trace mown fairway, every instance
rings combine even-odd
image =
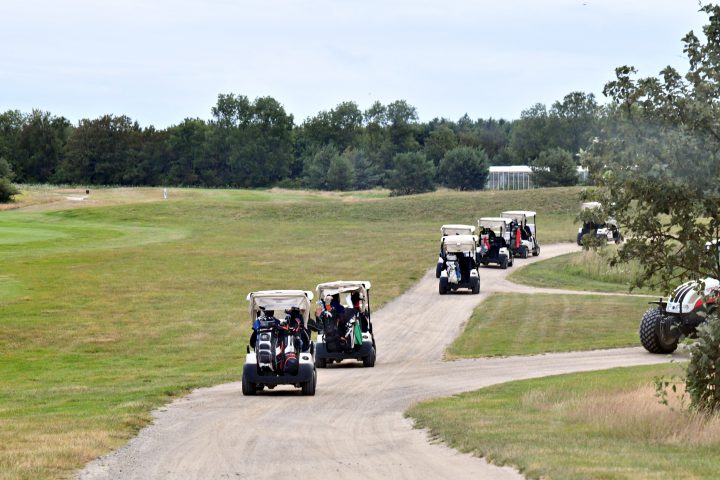
[[[92,191],[91,196],[103,207],[53,211],[55,203],[0,213],[0,309],[0,478],[44,478],[64,476],[91,459],[119,445],[149,421],[149,411],[191,388],[239,379],[249,329],[245,298],[248,291],[269,288],[313,288],[317,282],[342,278],[361,278],[373,281],[373,304],[375,308],[403,291],[435,264],[440,223],[474,223],[480,215],[496,215],[503,209],[536,208],[540,213],[539,239],[547,242],[573,239],[572,221],[578,206],[577,189],[468,193],[448,192],[402,198],[386,198],[376,193],[346,196],[297,192],[172,190],[169,201],[162,201],[161,189]]]
[[[638,344],[638,325],[643,313],[648,307],[648,299],[635,297],[584,295],[525,294],[495,294],[476,308],[463,332],[447,350],[448,358],[466,358],[501,355],[527,355],[551,352],[573,351],[634,346]]]
[[[661,405],[655,395],[652,379],[659,374],[669,376],[679,373],[678,365],[625,368],[598,372],[567,375],[509,383],[451,397],[418,404],[409,411],[419,427],[427,428],[454,448],[484,456],[494,463],[515,465],[530,479],[546,478],[574,480],[601,479],[717,478],[720,462],[717,452],[720,447],[720,418],[716,416],[710,419],[695,416],[681,408],[681,397],[670,395],[670,406]]]

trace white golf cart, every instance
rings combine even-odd
[[[364,367],[374,367],[376,359],[376,347],[371,320],[370,297],[371,282],[367,281],[340,281],[317,284],[316,290],[318,297],[318,312],[316,312],[315,328],[318,333],[314,350],[316,367],[323,368],[332,363],[348,359],[361,360]],[[346,305],[341,305],[344,299]]]
[[[307,327],[313,296],[313,292],[298,290],[253,291],[247,295],[250,317],[253,324],[253,332],[247,352],[242,378],[242,391],[244,395],[252,395],[266,387],[272,389],[279,385],[289,384],[301,388],[303,395],[314,395],[317,379],[314,358],[314,348],[307,331]]]
[[[530,253],[534,256],[538,256],[540,252],[540,245],[536,238],[536,211],[505,211],[501,213],[501,217],[510,219],[510,243],[509,247],[514,257],[527,258]],[[532,218],[532,223],[527,222]]]
[[[618,244],[622,242],[623,238],[619,230],[619,227],[614,218],[607,218],[604,223],[597,223],[592,220],[588,220],[583,223],[583,226],[578,229],[577,240],[577,244],[581,247],[583,236],[592,233],[599,239]],[[581,210],[593,210],[603,208],[600,202],[586,202],[581,205]]]
[[[439,293],[442,295],[460,288],[468,288],[475,294],[480,293],[480,280],[477,261],[478,251],[478,237],[473,235],[455,235],[446,237],[441,246],[442,250],[441,255],[446,259],[444,268],[441,273],[439,281]]]
[[[471,225],[457,224],[449,224],[441,226],[441,238],[440,253],[436,267],[436,278],[439,278],[442,271],[445,267],[445,260],[443,252],[443,243],[446,237],[458,235],[475,235],[475,226]]]
[[[478,224],[480,231],[480,242],[478,254],[478,263],[487,266],[490,264],[497,264],[503,269],[513,266],[514,260],[512,252],[509,248],[510,235],[509,231],[510,223],[510,219],[499,217],[484,217],[479,219]]]

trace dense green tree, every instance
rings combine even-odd
[[[339,155],[337,148],[331,144],[317,148],[312,155],[307,156],[303,173],[303,177],[308,186],[315,189],[330,189],[328,182],[328,175],[331,165],[337,162]]]
[[[0,203],[6,203],[14,199],[12,198],[19,193],[16,187],[11,183],[14,174],[8,161],[4,158],[0,156]]]
[[[44,183],[54,179],[55,172],[65,153],[66,146],[71,130],[70,122],[66,118],[53,116],[48,112],[34,110],[31,114],[26,117],[18,138],[17,152],[14,165],[18,181],[25,183]]]
[[[251,102],[246,96],[230,94],[221,94],[212,110],[214,119],[211,123],[211,130],[208,141],[208,154],[211,160],[213,176],[205,175],[212,184],[240,187],[255,187],[268,186],[288,176],[290,165],[293,160],[293,145],[292,138],[293,116],[287,114],[281,104],[271,97],[260,97]]]
[[[326,176],[328,189],[333,190],[344,191],[353,189],[355,181],[355,175],[354,166],[350,158],[344,155],[339,155],[332,158]]]
[[[0,157],[5,159],[12,165],[16,163],[20,157],[19,148],[20,150],[20,135],[23,127],[26,121],[27,116],[16,110],[9,110],[0,114]]]
[[[430,133],[425,141],[425,146],[424,151],[426,155],[434,164],[437,167],[446,153],[456,147],[458,142],[456,135],[450,127],[444,124],[442,124],[430,132]]]
[[[545,105],[539,103],[522,112],[520,120],[516,121],[513,127],[509,144],[515,163],[527,165],[539,156],[540,152],[548,148],[552,147],[551,121]]]
[[[604,91],[615,103],[608,111],[612,118],[583,158],[599,188],[595,193],[628,233],[627,240],[619,249],[618,261],[641,259],[641,273],[635,278],[635,285],[656,284],[666,290],[687,279],[709,276],[720,279],[720,259],[715,248],[705,249],[705,242],[720,240],[720,129],[718,125],[720,98],[720,6],[707,6],[702,9],[710,15],[710,23],[703,28],[707,41],[703,44],[692,31],[684,37],[685,51],[689,60],[689,70],[684,76],[671,67],[666,67],[658,77],[636,78],[635,68],[625,66],[616,69],[616,79],[606,84]]]
[[[587,146],[589,142],[598,132],[598,118],[600,114],[600,109],[593,94],[588,94],[576,91],[565,96],[562,101],[558,101],[553,104],[550,111],[550,117],[555,120],[552,126],[556,133],[552,136],[558,140],[556,146],[567,150],[573,155],[578,153]]]
[[[537,159],[530,163],[533,171],[533,184],[538,187],[547,187],[570,186],[574,185],[578,182],[577,168],[576,163],[571,153],[564,149],[555,147],[541,152]]]
[[[383,177],[382,172],[377,165],[374,165],[364,150],[359,149],[348,149],[341,155],[351,162],[354,173],[354,178],[355,182],[354,189],[361,190],[370,189],[379,186]]]
[[[489,174],[489,159],[486,153],[481,149],[462,146],[455,148],[447,152],[440,163],[438,174],[441,183],[451,188],[462,190],[480,190],[484,188]]]
[[[209,128],[203,120],[186,118],[181,124],[167,128],[166,146],[168,159],[167,164],[167,172],[164,178],[164,183],[171,185],[183,185],[194,186],[203,185],[202,176],[203,172],[212,166],[205,164],[206,152],[206,144]]]
[[[134,137],[140,130],[139,125],[126,116],[105,115],[97,119],[90,120],[86,119],[81,120],[68,139],[65,155],[58,168],[56,177],[60,182],[77,183],[87,183],[97,185],[119,185],[126,184],[125,178],[129,165]]]
[[[387,185],[393,195],[405,195],[421,193],[435,190],[433,179],[435,175],[435,168],[433,162],[429,159],[421,152],[408,152],[395,155],[394,161],[395,168],[388,173]]]

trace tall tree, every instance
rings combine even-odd
[[[432,162],[421,152],[409,152],[396,155],[394,160],[395,168],[388,173],[387,187],[391,189],[391,193],[395,195],[405,195],[421,193],[435,190],[433,179],[435,175],[435,168]]]
[[[588,94],[576,91],[565,96],[562,101],[558,101],[553,104],[550,111],[550,117],[556,120],[554,128],[558,133],[554,136],[558,141],[557,146],[569,151],[573,155],[578,153],[587,146],[591,138],[598,134],[598,120],[600,109],[593,94]]]
[[[576,184],[578,180],[577,168],[576,163],[571,153],[564,149],[555,147],[541,152],[537,159],[530,163],[533,171],[533,182],[535,186],[544,187],[571,186]]]
[[[624,66],[616,69],[616,79],[606,84],[604,92],[615,102],[609,113],[613,116],[584,159],[600,189],[596,193],[630,235],[618,252],[620,262],[640,258],[642,273],[636,278],[635,285],[656,284],[667,289],[684,279],[709,276],[720,279],[720,258],[715,247],[706,250],[706,241],[720,242],[720,67],[720,6],[709,5],[702,8],[710,16],[710,23],[703,28],[706,40],[704,44],[692,31],[684,37],[684,49],[689,61],[689,70],[684,76],[670,66],[662,70],[659,77],[637,78],[634,67]]]
[[[288,176],[290,165],[293,160],[293,145],[292,138],[293,116],[287,114],[281,104],[271,97],[260,97],[251,102],[246,96],[230,94],[220,94],[216,105],[212,110],[214,119],[211,123],[211,134],[209,140],[209,154],[213,159],[217,174],[216,181],[220,184],[239,187],[258,187],[271,185],[275,182]]]
[[[131,152],[135,136],[141,131],[139,125],[126,116],[106,115],[93,120],[85,119],[81,120],[68,140],[65,156],[59,166],[56,177],[60,182],[79,183],[88,183],[98,185],[120,185],[127,184],[126,176],[129,169],[132,156]]]
[[[167,129],[167,141],[168,169],[164,180],[166,184],[195,186],[204,185],[203,177],[206,170],[213,167],[205,164],[206,152],[206,144],[208,132],[208,127],[204,120],[187,118],[181,123]]]
[[[53,116],[48,112],[35,110],[26,118],[18,139],[18,151],[15,164],[15,169],[18,181],[26,183],[45,183],[51,181],[54,177],[55,172],[65,153],[66,144],[71,131],[71,124],[66,118]]]
[[[484,188],[489,174],[489,159],[484,150],[480,149],[462,146],[448,151],[440,163],[438,174],[440,181],[448,187],[463,191],[468,190],[480,190]]]

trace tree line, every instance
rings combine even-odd
[[[220,94],[209,121],[191,117],[165,129],[143,127],[126,115],[106,115],[93,119],[82,119],[74,126],[67,118],[36,109],[27,114],[13,109],[0,114],[0,178],[21,183],[34,183],[148,186],[160,185],[251,188],[277,186],[334,190],[351,190],[388,187],[398,194],[424,192],[441,185],[462,190],[483,189],[490,165],[530,165],[536,167],[540,186],[575,184],[578,155],[598,133],[607,112],[590,93],[572,92],[549,107],[539,103],[522,112],[520,120],[472,119],[465,115],[456,121],[440,118],[420,123],[416,108],[402,99],[385,105],[377,102],[363,112],[354,101],[343,102],[296,125],[293,116],[272,96],[250,99],[244,95]]]

